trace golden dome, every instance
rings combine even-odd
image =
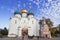
[[[22,12],[23,13],[27,13],[27,10],[23,9]]]

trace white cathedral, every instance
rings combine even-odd
[[[11,18],[11,19],[9,20],[11,22],[9,23],[9,32],[8,32],[8,37],[22,37],[22,36],[26,36],[27,35],[27,36],[40,36],[40,33],[41,33],[41,35],[42,37],[46,37],[46,36],[48,37],[51,38],[51,33],[50,33],[48,25],[46,23],[45,19],[43,18],[42,24],[41,25],[39,25],[39,20],[35,18],[33,13],[29,12],[27,10],[23,9],[20,14],[20,12],[16,12],[14,13],[14,17]],[[41,31],[41,32],[40,32]]]
[[[16,12],[14,13],[14,17],[10,19],[9,28],[9,29],[8,37],[17,37],[18,35],[18,37],[27,35],[30,36],[39,36],[39,20],[35,18],[33,13],[28,13],[28,11],[24,9],[20,12],[22,13],[18,12]]]

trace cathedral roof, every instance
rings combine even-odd
[[[22,11],[16,11],[15,10],[14,15],[19,14],[21,15],[23,13],[27,13],[27,15],[34,15],[34,13],[30,12],[29,12],[25,9],[20,10]],[[21,14],[21,12],[22,12],[22,13]]]
[[[34,13],[30,13],[32,12],[28,13],[28,15],[34,15]]]
[[[15,10],[14,15],[19,14],[21,15],[21,13],[17,11],[16,12]]]

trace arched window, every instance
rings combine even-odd
[[[32,24],[34,24],[34,21],[32,21]]]
[[[23,20],[23,23],[26,23],[26,20]]]
[[[17,20],[15,20],[15,25],[17,22]]]

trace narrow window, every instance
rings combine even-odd
[[[33,24],[34,24],[33,20],[32,23]]]
[[[17,20],[15,20],[15,25],[17,22]]]
[[[26,22],[24,19],[24,24]]]

